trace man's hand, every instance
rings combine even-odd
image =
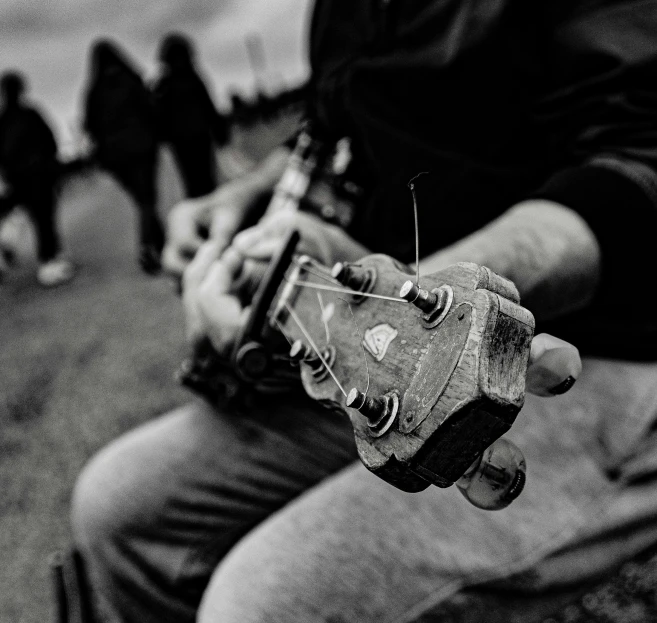
[[[162,258],[164,268],[171,273],[180,277],[203,243],[210,237],[216,244],[219,252],[229,245],[233,236],[240,227],[254,198],[245,192],[239,192],[227,186],[203,198],[184,200],[173,207],[168,217],[167,239]]]
[[[231,247],[241,255],[252,259],[269,260],[282,246],[290,232],[295,229],[299,231],[301,238],[297,248],[298,252],[312,257],[329,267],[339,261],[355,261],[369,254],[369,250],[351,238],[341,229],[307,213],[295,211],[286,211],[266,216],[255,226],[236,235]]]
[[[231,246],[226,249],[225,239],[214,235],[207,241],[200,244],[195,257],[184,272],[183,287],[183,301],[185,310],[187,339],[193,344],[207,336],[221,355],[230,351],[239,331],[247,316],[249,307],[243,308],[235,292],[235,287],[244,267],[245,259],[268,260],[278,252],[292,229],[297,229],[301,235],[299,251],[308,254],[329,266],[339,260],[360,258],[367,254],[367,250],[347,236],[338,228],[324,223],[315,217],[294,211],[264,219],[257,225],[236,235]],[[217,212],[215,216],[215,224],[223,217],[229,217],[228,213]],[[220,226],[226,228],[231,223],[224,221]]]
[[[176,205],[169,214],[166,245],[163,251],[162,262],[165,269],[175,275],[181,275],[205,240],[209,238],[217,242],[218,254],[229,246],[234,235],[242,226],[261,196],[265,193],[271,191],[285,168],[290,150],[282,147],[275,150],[260,162],[256,168],[242,176],[222,186],[212,193],[203,197],[185,200]]]
[[[543,333],[535,336],[532,341],[528,369],[526,379],[526,390],[531,393],[546,397],[563,394],[571,388],[581,373],[582,365],[578,349],[570,343],[548,334]]]
[[[202,245],[184,273],[183,288],[183,303],[185,312],[187,340],[194,345],[207,336],[218,353],[224,355],[230,352],[241,327],[247,318],[249,308],[243,308],[238,299],[232,292],[235,279],[242,269],[243,258],[232,249],[221,254],[221,244],[213,240]]]
[[[525,459],[520,449],[504,437],[493,442],[456,483],[459,490],[472,504],[480,508],[490,510],[498,510],[506,507],[520,494],[524,486],[526,466]],[[526,382],[526,391],[541,396],[555,396],[568,391],[574,384],[581,371],[582,366],[578,350],[571,344],[548,334],[539,334],[532,339]]]

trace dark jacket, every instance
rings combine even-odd
[[[121,53],[110,44],[104,42],[95,48],[92,54],[92,63],[85,101],[84,128],[94,141],[99,159],[149,158],[154,156],[157,143],[155,131],[154,118],[149,93],[139,74],[123,57]]]
[[[39,112],[27,106],[17,105],[3,110],[0,114],[0,169],[10,185],[18,183],[23,179],[36,176],[43,177],[46,172],[50,175],[54,175],[57,164],[57,144],[52,131]]]
[[[336,135],[351,135],[371,190],[371,199],[353,223],[352,234],[373,249],[410,262],[414,252],[413,218],[407,181],[422,170],[431,172],[417,183],[421,254],[429,254],[476,230],[522,199],[540,197],[557,201],[580,212],[595,233],[602,248],[603,281],[596,301],[585,311],[570,316],[554,328],[588,353],[657,358],[657,316],[646,314],[642,304],[623,305],[625,294],[639,295],[647,289],[648,278],[655,270],[653,242],[657,227],[657,1],[568,1],[529,3],[519,0],[382,0],[364,3],[343,3],[318,0],[311,27],[312,91],[316,117]]]
[[[161,141],[174,142],[182,140],[193,140],[198,137],[208,139],[221,146],[228,141],[228,126],[225,117],[218,112],[203,82],[192,66],[183,69],[167,71],[152,87],[152,99],[157,121],[158,134]]]

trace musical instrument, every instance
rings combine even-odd
[[[519,495],[524,485],[526,465],[521,451],[500,436],[510,428],[524,401],[525,379],[534,329],[533,315],[521,306],[515,285],[484,267],[465,262],[413,281],[407,267],[384,255],[370,255],[355,263],[327,267],[294,252],[300,236],[293,232],[279,254],[267,266],[248,260],[233,290],[245,304],[251,303],[251,313],[228,360],[216,356],[208,339],[197,345],[193,357],[184,364],[180,379],[215,404],[228,404],[236,397],[250,392],[279,393],[303,386],[308,395],[327,407],[347,414],[353,425],[359,457],[368,469],[394,486],[410,492],[456,484],[469,501],[483,509],[503,508]],[[302,126],[282,177],[274,190],[267,214],[296,210],[313,195],[321,216],[344,228],[350,223],[357,186],[346,194],[337,192],[336,148],[338,144],[309,119]]]
[[[488,269],[471,263],[456,264],[414,282],[407,267],[384,255],[370,255],[355,263],[325,267],[309,257],[294,254],[299,235],[293,235],[265,271],[251,267],[257,278],[243,280],[243,287],[256,288],[250,319],[237,341],[229,365],[224,365],[223,372],[231,368],[238,387],[278,392],[299,380],[294,365],[300,368],[300,379],[308,395],[327,407],[347,414],[353,426],[359,457],[371,472],[408,493],[424,490],[431,484],[442,488],[455,484],[474,505],[490,509],[503,508],[519,495],[524,485],[526,465],[521,451],[500,436],[510,428],[524,401],[525,378],[534,326],[532,314],[520,306],[516,286]]]

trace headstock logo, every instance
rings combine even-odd
[[[386,354],[388,347],[398,334],[398,331],[386,323],[375,326],[365,331],[363,342],[365,349],[378,361],[382,361]]]

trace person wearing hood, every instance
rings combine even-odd
[[[158,137],[170,147],[182,179],[185,194],[187,198],[194,198],[210,194],[218,186],[218,169],[215,149],[228,143],[228,124],[226,118],[218,112],[206,87],[195,66],[195,52],[191,41],[182,34],[172,33],[163,38],[158,54],[161,65],[161,72],[152,87],[152,100],[156,116]]]
[[[26,81],[18,71],[7,71],[0,79],[0,89],[2,100],[0,107],[0,175],[7,187],[0,208],[0,213],[7,213],[18,204],[25,208],[34,224],[36,233],[39,265],[37,277],[40,284],[46,286],[56,286],[73,278],[74,270],[72,263],[61,255],[61,244],[56,222],[58,174],[57,144],[53,132],[39,112],[25,103]]]
[[[89,77],[84,106],[84,128],[92,142],[97,163],[112,175],[132,197],[139,212],[139,263],[143,270],[151,275],[160,269],[160,254],[164,240],[163,228],[157,212],[156,172],[158,147],[152,110],[148,90],[139,72],[118,45],[108,40],[99,40],[93,44],[91,51]]]

